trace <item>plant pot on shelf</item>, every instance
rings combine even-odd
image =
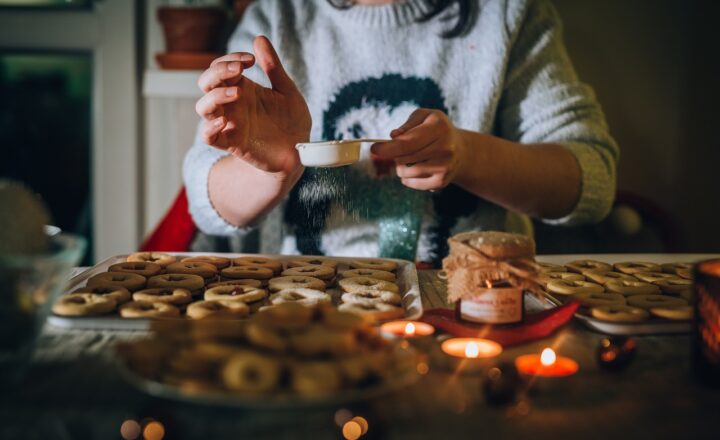
[[[199,69],[205,69],[214,58],[221,56],[219,48],[227,17],[225,9],[216,7],[161,6],[158,10],[158,18],[162,25],[165,39],[167,53],[157,54],[156,58],[162,68]]]

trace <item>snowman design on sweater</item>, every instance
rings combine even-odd
[[[434,194],[405,187],[395,175],[394,163],[372,157],[369,144],[363,144],[360,162],[348,167],[334,168],[309,168],[291,193],[285,217],[286,222],[294,231],[298,250],[304,254],[324,254],[320,239],[331,210],[340,209],[349,220],[356,219],[370,220],[377,223],[379,256],[414,260],[423,217],[434,204],[435,194],[465,192],[453,186]],[[406,77],[396,74],[386,74],[380,77],[370,78],[346,84],[333,96],[323,114],[323,139],[387,138],[391,130],[403,124],[414,110],[421,107],[448,112],[439,86],[430,78]],[[435,252],[440,259],[447,235],[435,227],[433,237]]]

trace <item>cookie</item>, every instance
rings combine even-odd
[[[187,307],[186,313],[189,318],[194,319],[239,319],[248,317],[250,310],[247,304],[241,301],[215,300],[213,301],[198,301],[191,304]]]
[[[134,293],[132,297],[134,301],[160,302],[177,306],[181,306],[192,302],[192,294],[188,289],[178,288],[158,287],[160,288],[150,288],[141,290]]]
[[[386,281],[365,277],[355,277],[351,278],[342,278],[338,283],[344,292],[356,292],[370,290],[380,290],[398,293],[400,288],[396,284]]]
[[[56,315],[65,316],[83,316],[102,315],[110,312],[114,310],[117,304],[115,300],[104,295],[88,293],[75,293],[67,295],[61,296],[53,306],[52,310]]]
[[[132,273],[120,272],[103,272],[95,275],[88,279],[87,284],[88,287],[93,287],[101,285],[104,286],[116,286],[123,287],[132,292],[144,288],[146,284],[146,277]]]
[[[331,304],[331,299],[330,295],[322,291],[318,290],[302,288],[291,288],[282,290],[270,296],[270,303],[274,305],[283,303],[292,302],[306,306],[315,306],[321,304]]]
[[[170,317],[180,317],[180,310],[175,305],[160,302],[138,301],[131,301],[120,306],[119,311],[120,315],[124,318],[147,318]]]
[[[306,288],[323,291],[326,290],[326,283],[319,279],[307,276],[284,276],[280,277],[274,278],[268,282],[268,287],[271,292],[275,292],[286,289],[293,288]]]
[[[645,310],[641,308],[624,305],[616,305],[612,306],[604,306],[592,307],[591,312],[592,316],[598,319],[609,321],[630,322],[643,321],[649,318],[649,313]]]

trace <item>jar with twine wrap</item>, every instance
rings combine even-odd
[[[531,238],[522,235],[495,231],[485,231],[481,232],[467,232],[455,235],[448,240],[450,251],[448,256],[443,261],[443,271],[438,275],[448,281],[448,301],[453,302],[477,296],[485,289],[492,287],[494,282],[505,281],[511,286],[542,295],[541,285],[538,278],[539,266],[534,260],[535,252],[535,243]]]

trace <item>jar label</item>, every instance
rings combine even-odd
[[[471,298],[461,300],[459,305],[460,319],[467,321],[481,323],[499,324],[516,323],[522,321],[523,313],[522,289],[518,288],[504,288],[500,289],[486,289]]]

